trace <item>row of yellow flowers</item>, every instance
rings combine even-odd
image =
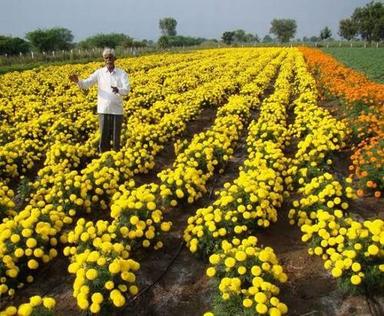
[[[21,304],[18,306],[9,306],[5,309],[0,311],[0,316],[42,316],[40,315],[49,316],[54,316],[54,310],[56,303],[55,298],[45,296],[43,297],[36,295],[29,298],[29,302]]]
[[[315,81],[308,72],[303,61],[299,79],[303,84],[299,85],[299,90],[305,92],[306,98],[297,103],[295,108],[296,118],[294,126],[300,125],[303,139],[298,143],[298,150],[288,169],[292,189],[301,196],[293,202],[293,208],[288,212],[291,224],[297,223],[303,233],[302,240],[310,243],[309,254],[316,254],[324,260],[324,266],[331,274],[335,278],[339,279],[342,287],[355,291],[361,289],[383,285],[384,275],[384,253],[383,249],[384,241],[384,220],[377,219],[364,221],[355,219],[347,213],[350,199],[354,198],[354,192],[350,184],[352,179],[340,180],[330,173],[326,172],[327,166],[332,164],[332,160],[327,159],[327,155],[344,147],[348,131],[346,125],[338,121],[329,114],[327,110],[321,108],[316,105],[317,93]]]
[[[346,116],[349,124],[353,131],[353,140],[356,146],[353,149],[350,168],[351,177],[356,180],[356,185],[358,189],[357,193],[360,197],[366,194],[374,194],[378,199],[383,194],[384,188],[384,166],[382,162],[384,157],[384,85],[369,81],[366,76],[343,65],[337,61],[332,57],[317,50],[306,48],[301,49],[312,72],[316,74],[321,89],[326,99],[329,95],[341,98],[346,105],[342,115]]]
[[[15,215],[15,202],[13,201],[14,195],[15,195],[13,190],[12,190],[6,185],[2,182],[0,182],[0,220],[5,217]]]
[[[275,92],[262,103],[258,120],[251,123],[247,136],[248,158],[239,169],[240,173],[238,178],[231,183],[226,183],[223,190],[218,192],[219,198],[210,206],[197,210],[196,214],[188,219],[188,225],[184,233],[184,237],[191,252],[199,252],[209,256],[210,267],[206,270],[208,277],[215,278],[222,303],[214,307],[214,313],[220,313],[229,310],[258,315],[268,314],[273,315],[279,315],[287,313],[287,306],[278,299],[279,289],[275,283],[287,281],[287,277],[272,248],[268,247],[263,248],[257,247],[257,238],[253,236],[257,227],[266,227],[277,220],[277,209],[283,201],[283,177],[286,161],[282,149],[289,139],[286,127],[286,110],[293,90],[291,84],[294,75],[296,51],[291,50],[280,66],[280,71],[275,83]],[[255,89],[254,100],[260,97]],[[204,315],[214,315],[211,311]],[[260,100],[255,102],[260,105]]]

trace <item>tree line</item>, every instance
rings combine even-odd
[[[25,39],[17,37],[5,36],[0,35],[0,55],[16,55],[21,53],[25,54],[31,51],[44,52],[63,50],[68,50],[76,47],[86,49],[92,48],[115,47],[127,48],[132,47],[144,47],[156,45],[162,48],[199,45],[206,41],[213,42],[220,42],[218,40],[178,35],[176,30],[177,24],[176,18],[166,17],[159,20],[159,27],[161,35],[157,42],[146,40],[138,41],[125,34],[121,33],[97,34],[89,37],[84,40],[77,43],[73,42],[73,35],[71,31],[65,28],[60,27],[56,27],[48,29],[39,29],[26,33]],[[339,23],[339,29],[338,34],[347,41],[358,37],[369,42],[374,41],[384,41],[384,5],[380,2],[373,1],[364,6],[356,8],[350,18],[342,19]],[[288,42],[295,36],[297,28],[297,22],[293,19],[272,19],[269,34],[265,35],[261,40],[257,34],[248,33],[241,29],[222,32],[221,41],[226,44],[247,43],[251,43],[262,42],[267,43],[275,41],[284,42]],[[332,38],[332,33],[329,27],[325,26],[320,32],[319,36],[303,37],[302,41],[306,42],[310,41],[315,42]],[[273,39],[270,34],[276,35]]]

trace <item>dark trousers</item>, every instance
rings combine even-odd
[[[123,119],[123,115],[105,114],[99,114],[99,126],[101,135],[99,145],[99,149],[100,153],[111,150],[111,148],[116,151],[120,151],[120,140],[121,130]],[[111,144],[112,141],[112,146]]]

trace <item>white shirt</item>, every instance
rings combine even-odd
[[[122,97],[128,94],[130,90],[130,86],[127,73],[123,70],[115,67],[111,73],[106,66],[97,70],[88,78],[84,80],[79,80],[78,84],[81,89],[87,89],[97,83],[98,85],[98,90],[97,113],[102,114],[108,114],[123,115],[123,102]],[[113,93],[111,86],[118,87],[118,93]]]

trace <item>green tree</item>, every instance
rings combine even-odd
[[[329,27],[327,25],[325,28],[320,31],[320,38],[321,40],[325,40],[329,38],[331,38],[332,34],[332,33]]]
[[[339,23],[339,31],[338,33],[339,35],[347,40],[349,40],[353,39],[356,35],[358,31],[358,27],[357,27],[356,23],[353,22],[352,19],[348,18],[346,19],[342,19]]]
[[[269,35],[267,35],[269,34],[265,35],[262,41],[264,43],[271,43],[273,42],[273,38]]]
[[[124,34],[120,33],[113,33],[105,34],[101,33],[87,38],[83,41],[79,42],[79,47],[84,48],[94,48],[92,47],[102,48],[107,47],[116,48],[117,46],[128,47],[134,46],[133,44],[134,42],[132,38]]]
[[[316,42],[320,41],[320,38],[316,36],[311,36],[309,40],[312,42]]]
[[[34,31],[26,33],[26,38],[29,40],[33,47],[39,51],[48,51],[57,50],[68,49],[72,47],[73,36],[71,31],[65,28],[57,27],[49,29],[38,29]]]
[[[297,29],[297,25],[295,20],[293,19],[273,19],[271,23],[270,33],[275,34],[280,42],[287,42],[292,38],[293,38],[295,34]]]
[[[0,55],[16,55],[20,53],[26,53],[30,51],[30,46],[28,42],[22,39],[17,37],[13,37],[3,36],[0,35]]]
[[[175,36],[166,36],[164,35],[159,38],[158,42],[158,46],[163,48],[170,47],[177,47],[190,46],[199,45],[203,42],[207,40],[203,38],[197,38],[185,36],[179,36],[181,35]]]
[[[169,36],[175,36],[177,33],[176,29],[177,23],[176,19],[175,19],[171,17],[168,17],[160,19],[159,23],[159,27],[161,31],[162,35]]]
[[[229,45],[234,41],[235,33],[230,31],[226,32],[225,31],[222,35],[222,39],[224,43]]]
[[[370,41],[377,41],[384,40],[384,4],[380,2],[376,2],[372,1],[363,7],[356,8],[353,14],[351,19],[356,25],[359,33],[364,40]]]
[[[234,42],[240,43],[244,43],[259,42],[259,39],[257,35],[254,35],[250,33],[246,33],[244,30],[240,29],[233,31],[234,36],[233,37]]]

